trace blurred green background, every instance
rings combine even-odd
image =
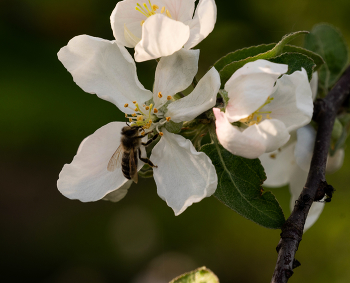
[[[87,34],[112,40],[109,18],[117,0],[0,0],[1,69],[0,84],[0,202],[1,282],[68,282],[107,283],[113,282],[162,283],[184,272],[204,265],[213,270],[223,282],[270,282],[277,256],[275,248],[279,240],[279,231],[262,228],[231,211],[212,197],[191,206],[181,216],[175,217],[171,209],[157,195],[153,179],[143,179],[137,186],[133,185],[125,199],[118,203],[105,202],[83,203],[65,198],[57,190],[56,181],[63,164],[71,162],[81,141],[100,127],[112,121],[122,120],[123,116],[114,105],[82,91],[57,59],[57,51],[76,35]],[[199,78],[221,56],[236,49],[256,44],[277,42],[284,34],[299,30],[310,30],[315,23],[328,22],[338,27],[350,44],[350,1],[346,0],[240,1],[217,0],[218,16],[216,27],[209,37],[198,46],[201,50]],[[305,235],[296,256],[302,265],[297,270],[289,282],[350,282],[350,197],[349,152],[347,152],[343,169],[327,178],[337,191],[317,222]],[[138,65],[139,78],[146,88],[151,88],[156,63],[146,62]],[[289,197],[288,187],[273,190],[288,217]],[[303,44],[300,39],[293,44]]]

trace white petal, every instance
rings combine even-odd
[[[167,114],[166,112],[165,116],[170,117],[173,122],[189,121],[195,118],[202,113],[216,105],[216,97],[220,87],[220,78],[219,74],[213,66],[206,74],[198,83],[196,87],[189,95],[174,102],[169,104]]]
[[[126,38],[125,37],[125,31],[124,26],[126,26],[129,31],[137,38],[141,38],[141,33],[142,29],[141,25],[141,21],[146,20],[146,16],[139,12],[134,9],[139,1],[140,0],[126,0],[118,2],[110,17],[111,25],[113,32],[113,34],[117,42],[122,45],[128,47],[133,48],[136,44]]]
[[[124,24],[124,37],[127,42],[129,45],[134,47],[134,46],[142,39],[136,36],[127,28],[126,24]]]
[[[157,189],[158,195],[174,210],[175,215],[179,215],[189,206],[211,195],[215,192],[217,185],[217,177],[215,169],[211,161],[208,156],[201,152],[197,152],[190,141],[179,135],[172,134],[163,129],[164,134],[160,141],[154,148],[150,159],[159,167],[154,169],[154,178],[157,185]]]
[[[345,155],[344,149],[338,149],[333,156],[328,155],[327,165],[326,170],[327,173],[333,173],[340,169],[342,167]]]
[[[290,136],[288,132],[283,123],[275,119],[270,119],[272,120],[267,119],[258,124],[250,126],[244,131],[246,135],[250,135],[251,137],[261,141],[265,147],[265,152],[271,152],[276,150],[286,144],[289,140]]]
[[[78,199],[83,202],[94,201],[101,199],[107,194],[121,187],[128,181],[123,175],[121,169],[117,169],[111,173],[107,169],[108,162],[120,144],[121,130],[126,124],[122,122],[112,122],[102,127],[83,141],[79,151],[70,164],[65,164],[60,174],[57,184],[58,188],[62,194],[71,199]],[[138,167],[140,170],[144,163],[140,161]]]
[[[118,189],[107,194],[103,199],[104,200],[114,202],[118,202],[125,197],[129,189],[133,182],[133,181],[130,180],[128,181]]]
[[[199,43],[211,33],[214,28],[216,22],[217,12],[217,8],[214,0],[200,0],[197,6],[195,14],[193,20],[188,23],[190,27],[190,35],[189,39],[183,48],[189,49],[195,47]]]
[[[315,130],[311,125],[307,125],[297,130],[297,141],[294,153],[295,159],[297,164],[300,168],[306,172],[308,172],[310,168],[310,165],[313,153],[316,135],[316,131]]]
[[[290,143],[280,149],[270,153],[266,153],[260,156],[259,158],[265,170],[267,177],[263,185],[269,187],[280,187],[288,184],[290,179],[291,169],[295,166],[294,151],[295,143]]]
[[[275,82],[279,76],[288,71],[288,66],[283,64],[277,64],[264,60],[258,60],[256,61],[247,63],[241,68],[236,71],[227,82],[225,85],[225,89],[228,93],[229,99],[228,105],[226,109],[226,115],[230,122],[235,122],[250,115],[265,103],[268,97],[272,94]]]
[[[171,19],[166,16],[162,14],[156,14],[156,15],[149,17],[142,26],[142,38],[140,42],[135,46],[135,60],[138,62],[154,59],[165,56],[169,56],[182,48],[182,47],[187,41],[189,37],[189,26]]]
[[[213,111],[216,118],[216,131],[218,139],[222,146],[233,154],[252,159],[258,157],[264,153],[266,148],[264,144],[261,141],[261,139],[257,139],[246,134],[245,131],[241,132],[238,128],[230,124],[224,113],[217,108],[213,108]]]
[[[284,75],[279,79],[277,81],[275,91],[271,96],[275,99],[260,110],[263,111],[271,111],[270,117],[282,121],[286,126],[289,132],[290,132],[308,124],[311,120],[313,112],[313,107],[312,94],[306,71],[303,68],[302,71],[297,71],[290,75]]]
[[[144,88],[138,80],[134,61],[126,49],[113,42],[85,35],[80,35],[70,40],[67,46],[61,48],[58,54],[58,58],[72,75],[75,82],[86,92],[96,94],[103,99],[111,102],[117,106],[121,111],[129,113],[124,106],[125,103],[130,103],[134,100],[142,103],[152,98],[152,93]]]
[[[163,0],[164,5],[166,9],[168,9],[171,15],[172,19],[185,23],[190,20],[191,20],[194,12],[195,3],[194,5],[195,0]],[[162,8],[161,5],[160,8]],[[153,5],[153,0],[152,3]]]
[[[154,91],[154,95],[153,97],[156,107],[159,108],[167,102],[167,96],[171,96],[177,93],[186,89],[191,83],[198,70],[199,50],[190,50],[180,49],[180,50],[169,56],[161,58],[157,66],[155,76]],[[162,98],[158,98],[158,92],[161,92],[163,96]]]
[[[294,167],[291,174],[290,185],[290,190],[291,196],[290,207],[291,211],[292,211],[295,205],[295,201],[298,199],[300,194],[302,190],[305,185],[307,178],[308,174],[309,173],[304,171],[297,166],[294,166]],[[313,202],[313,203],[309,211],[308,216],[305,223],[304,229],[304,233],[314,224],[319,217],[324,207],[324,203],[320,202]]]
[[[318,89],[318,74],[319,73],[315,72],[312,74],[312,78],[310,82],[310,86],[312,91],[312,96],[313,102],[316,98]]]

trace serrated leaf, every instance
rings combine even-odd
[[[213,66],[219,71],[220,75],[222,84],[225,84],[234,72],[249,62],[255,61],[259,59],[267,59],[275,57],[281,54],[285,45],[290,41],[302,34],[307,34],[307,31],[299,31],[284,36],[279,43],[275,44],[261,45],[243,49],[230,53],[216,62]]]
[[[211,271],[205,267],[202,267],[192,271],[184,274],[172,280],[170,283],[219,283],[219,280],[215,274]]]
[[[316,65],[314,69],[314,71],[316,71],[325,63],[322,57],[318,54],[307,49],[297,46],[287,44],[283,49],[283,52],[289,52],[300,53],[312,59]]]
[[[291,74],[296,71],[301,71],[301,67],[305,69],[307,73],[309,81],[311,80],[312,76],[312,74],[316,65],[312,59],[305,55],[298,53],[286,52],[288,53],[284,53],[281,55],[273,58],[267,59],[270,61],[276,63],[283,64],[287,64],[288,66],[288,70],[287,74]]]
[[[214,66],[219,73],[226,65],[227,65],[233,62],[238,61],[264,53],[270,50],[275,46],[276,46],[276,43],[272,43],[270,44],[264,44],[256,46],[249,47],[237,50],[228,54],[217,61],[214,65]]]
[[[324,58],[325,64],[320,68],[319,73],[319,84],[322,89],[323,93],[326,94],[330,88],[334,85],[341,75],[345,69],[348,63],[348,49],[345,41],[341,33],[334,27],[328,24],[321,24],[314,26],[310,33],[305,38],[305,48],[317,53]]]
[[[262,184],[266,178],[266,175],[259,159],[246,159],[232,154],[226,150],[219,144],[210,144],[202,147],[201,151],[207,154],[212,161],[215,167],[218,178],[218,186],[214,196],[230,208],[246,218],[258,224],[267,228],[276,229],[281,228],[285,220],[283,212],[279,204],[274,195],[270,192],[262,190]]]

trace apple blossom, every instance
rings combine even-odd
[[[280,187],[289,184],[290,194],[291,192],[290,209],[293,210],[295,203],[299,196],[306,182],[311,161],[316,135],[314,128],[310,124],[297,130],[296,134],[297,138],[289,142],[278,150],[271,153],[263,154],[260,159],[265,170],[267,178],[263,186],[270,187]],[[344,158],[344,149],[340,149],[332,156],[328,156],[326,171],[328,173],[332,173],[338,170],[342,166]],[[314,202],[311,207],[304,227],[304,232],[314,224],[320,215],[324,207],[324,202]]]
[[[161,58],[156,69],[153,93],[142,86],[137,77],[135,62],[125,48],[114,41],[109,41],[84,35],[73,38],[58,54],[58,58],[72,75],[74,80],[85,92],[97,94],[100,98],[111,102],[124,112],[132,125],[137,125],[148,131],[156,130],[162,135],[161,139],[154,147],[150,158],[158,167],[153,170],[159,196],[173,209],[177,216],[193,203],[213,194],[217,185],[217,178],[214,166],[209,158],[203,153],[196,151],[190,141],[181,136],[168,132],[163,126],[171,120],[175,123],[192,120],[200,114],[214,106],[216,102],[216,96],[220,86],[220,77],[215,68],[210,69],[188,96],[175,100],[173,95],[187,88],[191,83],[198,69],[199,50],[188,50],[182,49],[170,56]],[[123,175],[121,170],[107,171],[107,163],[120,144],[121,130],[126,124],[122,122],[112,122],[100,128],[83,142],[80,149],[71,164],[66,164],[61,171],[58,182],[58,188],[62,194],[72,199],[78,199],[84,202],[98,200],[104,198],[118,200],[124,197],[128,189],[125,185],[128,181]],[[140,159],[138,170],[144,165]],[[111,194],[120,188],[123,192]]]
[[[114,36],[117,42],[126,47],[135,48],[135,61],[140,62],[170,55],[184,47],[186,49],[192,48],[202,41],[213,30],[216,20],[216,5],[214,0],[200,0],[194,14],[195,0],[125,0],[117,3],[115,8],[111,15],[111,24]]]
[[[228,94],[229,100],[224,113],[218,108],[213,108],[216,119],[216,133],[221,144],[229,151],[233,154],[253,159],[258,157],[264,153],[273,151],[284,145],[290,138],[290,132],[299,128],[309,123],[312,117],[313,109],[312,94],[306,71],[304,69],[295,72],[290,75],[285,74],[288,70],[288,65],[274,63],[264,60],[259,60],[248,63],[234,73],[225,85],[225,90]]]

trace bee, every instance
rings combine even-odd
[[[136,184],[138,181],[138,176],[137,172],[138,158],[152,167],[158,168],[147,158],[143,158],[141,155],[141,145],[146,146],[148,145],[158,137],[158,134],[155,135],[150,139],[146,142],[141,142],[141,140],[147,133],[143,135],[139,135],[141,130],[143,131],[142,127],[138,126],[129,126],[129,125],[122,128],[121,133],[121,144],[112,156],[109,161],[107,168],[108,171],[113,172],[117,168],[121,168],[123,174],[126,179],[133,180]]]

